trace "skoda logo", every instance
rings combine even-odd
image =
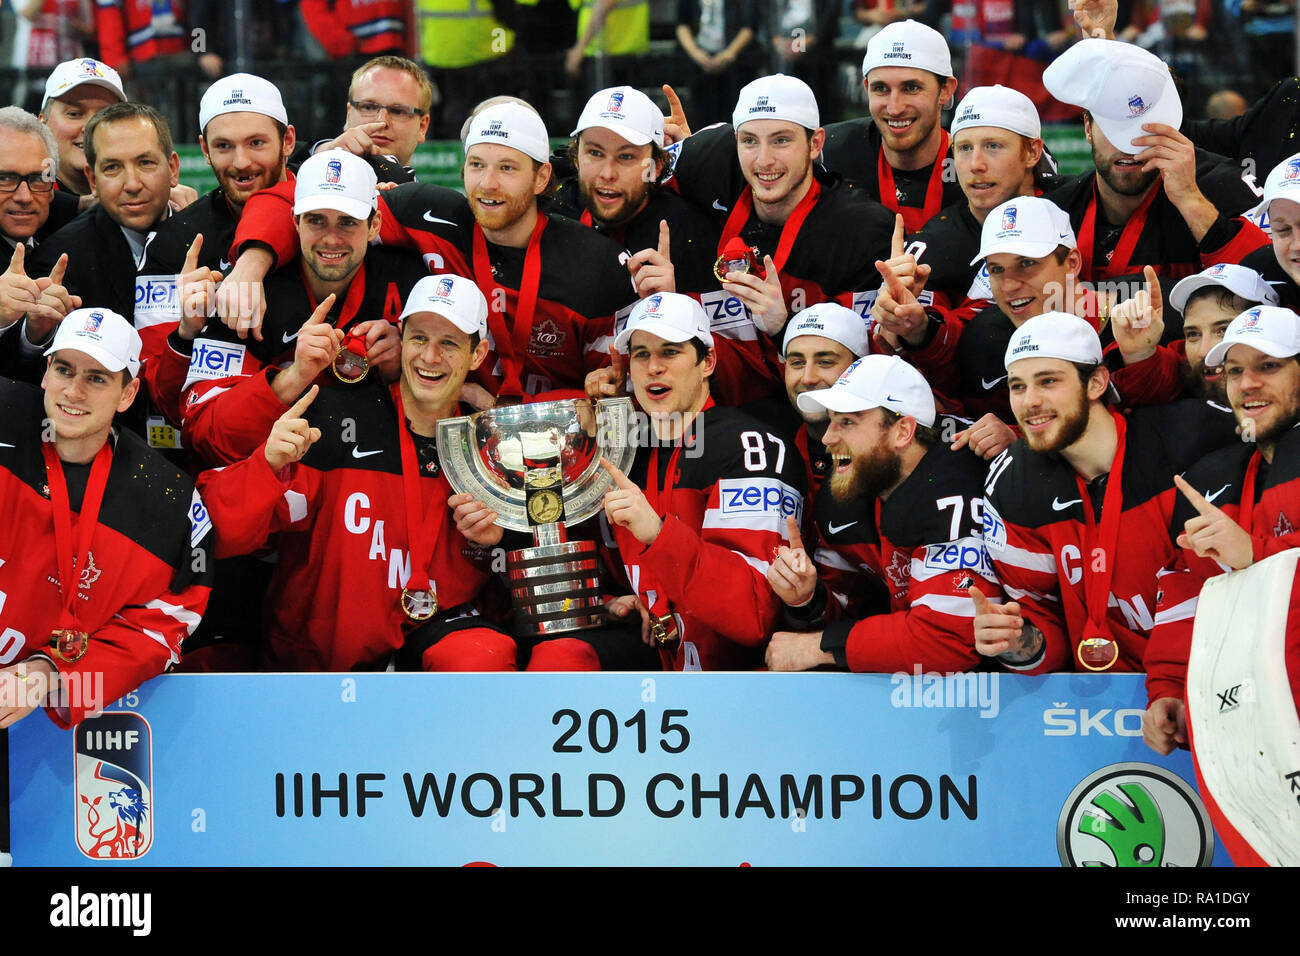
[[[1150,763],[1131,762],[1111,765],[1094,772],[1076,786],[1062,808],[1058,821],[1057,842],[1062,866],[1107,867],[1183,867],[1210,866],[1214,851],[1213,829],[1205,807],[1194,789],[1175,773]]]

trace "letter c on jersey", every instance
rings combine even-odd
[[[1081,580],[1082,570],[1081,552],[1075,545],[1067,544],[1061,548],[1061,567],[1064,572],[1068,582],[1072,585],[1076,584]]]
[[[350,495],[346,500],[344,508],[344,521],[346,530],[355,534],[366,534],[370,527],[370,519],[368,514],[361,513],[363,509],[368,511],[370,505],[367,495],[358,492]]]

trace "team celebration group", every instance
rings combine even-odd
[[[215,80],[200,102],[201,147],[219,186],[201,197],[181,186],[168,124],[147,104],[127,101],[114,70],[90,58],[65,62],[50,75],[40,115],[0,108],[0,231],[12,251],[0,293],[0,728],[43,706],[56,724],[73,725],[93,708],[60,688],[94,676],[108,702],[165,670],[559,670],[1146,671],[1146,741],[1163,753],[1187,741],[1183,684],[1202,583],[1300,543],[1300,154],[1294,154],[1300,81],[1285,79],[1239,118],[1187,122],[1168,67],[1081,11],[1083,38],[1047,67],[1043,84],[1058,101],[1082,108],[1093,164],[1083,175],[1059,175],[1030,98],[1002,85],[959,91],[944,36],[910,19],[883,28],[867,46],[862,72],[871,115],[822,127],[814,92],[794,76],[766,75],[742,88],[730,123],[693,130],[668,86],[669,115],[633,86],[594,91],[562,149],[529,104],[508,96],[484,100],[464,122],[463,192],[417,181],[408,164],[428,125],[431,89],[419,65],[381,56],[355,72],[338,138],[299,144],[277,87],[250,73]],[[438,422],[494,406],[629,396],[644,427],[626,470],[602,461],[610,487],[596,516],[566,530],[599,553],[605,624],[538,638],[513,624],[503,556],[533,536],[503,528],[488,503],[451,489],[438,450]]]

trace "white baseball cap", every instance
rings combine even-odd
[[[107,371],[114,372],[126,369],[132,377],[138,376],[142,346],[141,337],[129,321],[114,311],[104,308],[84,308],[71,311],[59,324],[53,341],[43,354],[51,356],[62,350],[80,351],[99,361]]]
[[[743,123],[753,120],[773,119],[792,122],[806,129],[815,130],[820,127],[820,114],[816,98],[811,88],[803,81],[795,77],[782,74],[775,74],[755,79],[741,89],[732,119],[733,126],[737,131]]]
[[[1278,294],[1264,279],[1261,274],[1247,267],[1238,264],[1220,263],[1176,283],[1170,293],[1169,300],[1172,307],[1181,313],[1185,312],[1188,299],[1199,290],[1213,285],[1226,289],[1249,302],[1275,305],[1279,302]]]
[[[969,265],[974,265],[994,253],[1011,253],[1037,258],[1047,256],[1062,245],[1072,249],[1076,247],[1077,241],[1067,213],[1050,200],[1040,197],[1013,197],[996,207],[987,214],[982,227],[980,251]]]
[[[45,110],[50,100],[60,97],[79,86],[92,85],[106,89],[113,93],[122,101],[127,100],[119,74],[115,69],[100,61],[88,57],[60,63],[54,68],[46,82],[41,111]]]
[[[332,149],[316,153],[303,162],[298,173],[295,185],[293,214],[298,215],[322,209],[336,210],[357,219],[367,219],[377,207],[377,175],[367,160],[341,149]]]
[[[791,342],[796,338],[807,335],[819,336],[837,342],[847,348],[854,356],[861,357],[869,351],[869,337],[868,326],[863,317],[853,310],[834,302],[823,302],[811,306],[796,314],[786,327],[780,354],[783,360]]]
[[[442,316],[468,335],[478,334],[481,339],[486,337],[488,330],[487,324],[488,306],[484,295],[473,280],[452,274],[426,276],[416,283],[409,294],[399,319],[401,321],[414,314],[429,312]]]
[[[937,413],[931,387],[918,370],[897,356],[867,355],[855,360],[830,388],[799,393],[796,404],[801,412],[812,415],[825,411],[840,413],[854,413],[880,407],[915,418],[921,425],[932,427]]]
[[[973,127],[994,127],[1007,130],[1031,138],[1041,138],[1041,121],[1035,105],[1024,93],[1001,85],[974,87],[959,102],[950,132],[954,138],[962,129]]]
[[[634,305],[624,327],[616,336],[614,346],[619,352],[628,353],[633,332],[640,330],[656,336],[668,342],[680,343],[695,338],[711,348],[714,344],[708,317],[698,300],[683,294],[666,292],[655,294],[641,300]]]
[[[469,131],[465,138],[464,147],[467,151],[471,146],[482,143],[490,143],[514,148],[540,163],[548,163],[550,152],[549,138],[542,118],[533,110],[515,102],[504,102],[485,108],[472,118]]]
[[[1025,321],[1012,335],[1004,357],[1004,364],[1008,371],[1015,361],[1032,358],[1054,358],[1073,363],[1099,365],[1102,361],[1102,347],[1097,333],[1087,321],[1072,314],[1060,312],[1048,312]]]
[[[943,34],[924,24],[911,19],[886,25],[869,41],[862,65],[862,74],[865,79],[871,70],[878,67],[896,66],[922,69],[946,78],[953,77],[950,49]]]
[[[1284,358],[1300,354],[1300,317],[1289,309],[1272,306],[1256,306],[1237,316],[1227,327],[1223,339],[1212,348],[1206,356],[1205,364],[1208,368],[1223,365],[1230,347],[1237,344],[1247,345],[1275,358]]]
[[[1118,149],[1129,154],[1136,154],[1147,148],[1134,145],[1132,139],[1147,135],[1142,124],[1163,123],[1177,129],[1181,125],[1183,113],[1180,99],[1166,64],[1153,54],[1134,45],[1118,41],[1090,38],[1076,43],[1049,65],[1043,73],[1043,84],[1056,99],[1088,110],[1106,138]]]
[[[1265,211],[1273,199],[1282,198],[1300,203],[1300,153],[1296,153],[1281,162],[1271,170],[1265,181],[1261,205]]]
[[[214,117],[233,112],[247,112],[263,114],[288,127],[288,117],[279,89],[271,82],[261,77],[246,73],[237,73],[218,79],[205,92],[200,100],[199,119],[200,132],[205,132],[208,124]]]
[[[610,130],[636,147],[652,143],[661,147],[664,143],[664,115],[647,95],[633,87],[621,86],[599,91],[589,99],[571,136],[578,136],[585,130],[598,127]]]

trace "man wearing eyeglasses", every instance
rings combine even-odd
[[[327,149],[344,149],[367,159],[375,169],[380,182],[412,182],[415,174],[408,166],[418,144],[423,141],[429,126],[432,89],[428,78],[418,64],[401,57],[385,55],[373,59],[362,65],[353,75],[349,91],[344,131],[338,138],[316,144],[312,153]]]
[[[11,378],[32,378],[44,365],[36,344],[47,336],[45,323],[58,322],[72,302],[55,298],[63,286],[38,277],[46,274],[29,270],[25,258],[39,243],[77,215],[77,196],[54,189],[59,153],[54,135],[37,117],[15,106],[0,108],[0,237],[6,245],[0,247],[10,266],[0,274],[0,368],[0,375]],[[38,320],[31,328],[23,320],[27,316]],[[16,257],[13,251],[19,243],[25,247]]]

